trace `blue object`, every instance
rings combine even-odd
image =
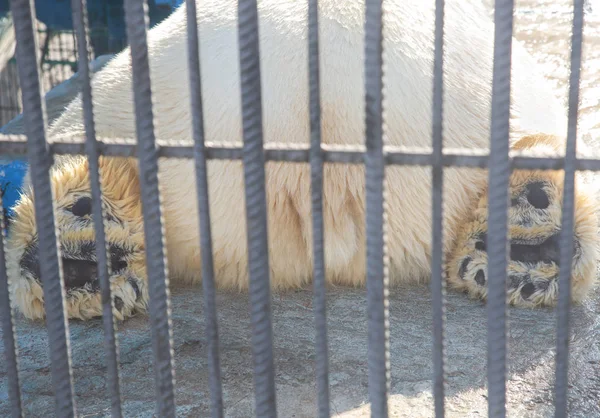
[[[25,160],[11,160],[13,161],[0,162],[0,195],[2,198],[2,205],[4,210],[5,224],[8,224],[13,214],[12,210],[15,204],[19,199],[23,182],[27,169],[27,164]]]
[[[126,46],[126,35],[124,11],[124,0],[89,0],[87,4],[90,33],[90,41],[96,55],[101,55],[118,52]],[[36,18],[45,24],[49,30],[73,30],[71,0],[35,0],[35,6]],[[150,28],[164,19],[183,3],[183,0],[147,0]],[[10,11],[9,0],[0,0],[0,17]]]
[[[71,0],[34,0],[35,6],[36,18],[52,29],[59,30],[73,30]],[[114,18],[121,21],[121,27],[125,29],[124,18],[124,0],[91,0],[87,2],[88,10],[88,18],[90,27],[94,27],[99,23],[105,25],[107,20]],[[162,20],[164,16],[165,9],[168,9],[167,15],[183,3],[183,0],[147,0],[150,23],[150,27]],[[0,15],[6,14],[10,9],[9,0],[0,0]]]

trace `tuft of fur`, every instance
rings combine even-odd
[[[385,146],[429,148],[431,137],[431,87],[433,62],[434,2],[406,0],[384,3]],[[479,0],[446,2],[444,147],[488,150],[494,27],[487,10]],[[259,6],[264,138],[266,145],[307,144],[310,136],[307,61],[307,5],[295,0],[261,0]],[[322,111],[322,141],[327,146],[358,146],[364,143],[364,0],[321,0],[320,5],[320,60]],[[309,164],[270,162],[266,165],[269,255],[273,289],[301,288],[311,281],[313,260]],[[242,144],[236,1],[203,0],[198,8],[205,132],[208,141],[222,145]],[[112,219],[106,222],[108,241],[118,255],[115,265],[128,265],[112,277],[119,303],[114,305],[119,318],[144,309],[148,299],[144,264],[142,216],[136,163],[132,160],[104,157],[101,168],[105,205]],[[391,284],[424,281],[430,276],[431,238],[431,183],[429,167],[387,167],[387,234]],[[323,205],[327,283],[358,287],[365,284],[365,175],[362,165],[327,164],[324,168]],[[192,145],[185,4],[147,34],[157,139]],[[243,166],[240,161],[212,161],[208,162],[209,190],[216,282],[220,289],[246,290],[248,286]],[[458,271],[465,257],[478,258],[469,268],[485,269],[487,257],[475,248],[474,237],[486,229],[486,170],[447,168],[444,181],[444,242],[450,283],[484,299],[485,290],[475,285],[475,270],[460,281]],[[567,116],[524,47],[513,44],[511,146],[563,154]],[[159,169],[170,279],[191,283],[201,280],[199,237],[194,164],[191,160],[160,159]],[[96,74],[92,84],[97,135],[106,138],[135,138],[130,56],[127,48]],[[69,207],[89,192],[86,161],[79,157],[60,157],[52,175],[62,256],[66,261],[82,258],[81,248],[88,248],[94,234],[90,218],[69,215]],[[35,249],[35,228],[31,192],[27,192],[17,206],[8,255],[9,268],[17,306],[29,318],[43,318],[43,301],[39,278],[34,275],[35,265],[22,260]],[[576,228],[580,254],[574,261],[574,300],[581,300],[594,281],[598,224],[595,194],[578,187],[576,205]],[[533,223],[525,233],[538,244],[560,225],[560,172],[514,173],[511,182],[511,195],[518,196],[524,186],[536,180],[544,180],[553,206],[541,215],[522,202],[519,210],[529,213]],[[67,310],[69,317],[88,318],[101,313],[96,277],[88,277],[85,286],[76,285],[81,278],[75,274],[70,286]],[[49,129],[49,141],[84,134],[81,98],[75,99]],[[551,281],[557,268],[544,258],[519,268],[539,280]],[[550,304],[557,296],[552,290],[539,299],[535,290],[535,303]],[[520,306],[533,303],[512,296],[510,301]],[[511,216],[511,236],[518,234],[518,225]],[[518,294],[527,283],[523,279],[515,289]]]

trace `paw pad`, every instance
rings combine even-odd
[[[461,279],[464,279],[467,271],[467,269],[472,259],[469,257],[465,257],[462,262],[458,274]]]
[[[115,297],[114,300],[114,306],[116,310],[120,312],[123,310],[124,304],[123,300],[119,297]]]
[[[529,298],[536,290],[536,286],[532,283],[526,283],[521,289],[521,297],[524,299],[529,299]]]
[[[477,284],[481,286],[484,286],[486,282],[485,275],[484,271],[480,269],[476,274],[474,279]]]
[[[547,209],[550,205],[550,201],[548,195],[544,189],[544,184],[540,182],[529,183],[526,187],[527,195],[527,200],[534,208],[539,209]]]

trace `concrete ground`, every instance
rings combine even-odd
[[[390,298],[390,328],[391,378],[390,417],[432,417],[432,328],[430,291],[424,287],[392,290]],[[553,415],[554,358],[556,311],[551,309],[534,310],[510,309],[507,398],[509,417],[548,417]],[[281,417],[316,417],[316,400],[314,330],[311,289],[273,295],[273,318],[278,412]],[[339,288],[328,291],[328,327],[332,416],[345,417],[369,417],[368,399],[366,291],[362,290]],[[486,311],[484,303],[471,300],[464,295],[450,292],[447,299],[447,318],[446,331],[447,417],[487,417],[486,384]],[[209,400],[206,343],[204,333],[202,293],[200,287],[173,288],[172,298],[176,379],[176,403],[179,416],[200,417],[209,415]],[[222,375],[226,417],[253,417],[254,394],[249,305],[246,294],[220,293],[218,297]],[[573,308],[569,397],[571,417],[600,417],[600,294],[591,300]],[[99,319],[87,322],[71,321],[70,326],[73,368],[78,416],[93,417],[110,416],[110,405],[107,393],[102,323]],[[151,339],[147,315],[139,315],[119,325],[119,336],[124,414],[128,417],[152,417],[155,408]],[[53,416],[53,400],[46,330],[43,323],[33,323],[17,317],[17,327],[23,397],[26,415],[32,417]],[[0,367],[0,416],[9,416],[6,368],[3,362]]]

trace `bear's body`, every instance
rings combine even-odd
[[[434,2],[405,0],[384,2],[384,112],[386,145],[431,148]],[[446,2],[445,57],[444,148],[488,149],[490,138],[491,92],[494,25],[488,11],[479,0]],[[310,138],[307,21],[306,2],[291,0],[263,0],[259,2],[264,144],[307,144]],[[322,142],[327,145],[361,146],[364,142],[364,1],[320,0],[320,59],[322,114]],[[236,1],[206,0],[198,3],[205,137],[209,143],[242,145],[240,80]],[[270,163],[266,167],[266,179],[271,277],[275,289],[305,286],[312,277],[312,234],[309,164]],[[431,231],[431,184],[429,167],[387,167],[387,233],[392,282],[424,280],[430,275]],[[361,286],[365,281],[365,169],[359,165],[326,164],[323,202],[326,270],[329,283]],[[185,6],[147,34],[157,139],[192,143]],[[209,182],[215,269],[218,287],[241,289],[247,288],[247,251],[243,167],[240,161],[209,161]],[[161,159],[159,175],[166,233],[168,263],[171,277],[189,282],[200,280],[200,256],[194,160]],[[511,145],[524,136],[541,132],[562,138],[566,133],[566,114],[523,47],[513,42]],[[97,136],[135,139],[135,129],[129,49],[124,51],[93,78],[93,93]],[[447,168],[444,179],[445,252],[451,252],[485,189],[486,170]],[[83,134],[82,103],[78,97],[48,131],[49,140],[58,140],[64,135]],[[66,168],[82,164],[76,157],[61,157],[53,182],[66,182]],[[533,148],[562,152],[563,140],[545,135]],[[73,316],[88,317],[86,313],[73,308]],[[129,180],[106,177],[108,184]],[[561,215],[552,214],[554,227]],[[595,267],[595,255],[586,252]],[[65,205],[72,203],[64,192]],[[594,280],[587,278],[585,290]]]

